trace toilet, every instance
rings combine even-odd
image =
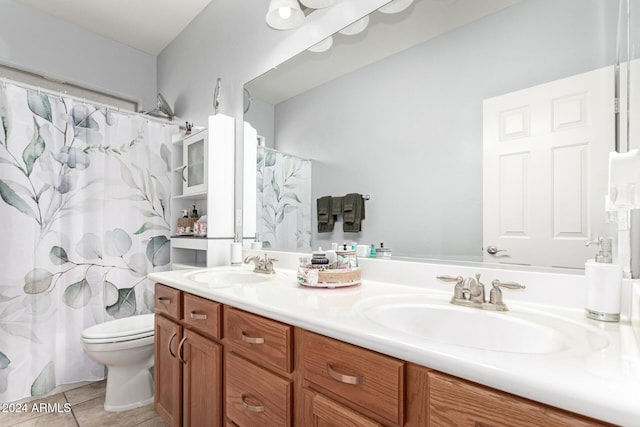
[[[124,411],[148,404],[153,402],[154,389],[152,368],[154,364],[154,314],[145,314],[110,321],[92,326],[83,331],[82,336],[84,351],[96,362],[106,365],[107,369],[107,381],[104,407],[105,411]]]

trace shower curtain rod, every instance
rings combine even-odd
[[[290,154],[276,149],[274,148],[263,146],[262,148],[266,150],[281,154],[296,158],[300,160],[307,161],[311,161],[311,159],[305,158],[295,155]]]
[[[6,84],[11,84],[23,88],[37,91],[39,93],[46,93],[50,95],[59,97],[61,99],[64,97],[69,98],[74,100],[104,107],[109,110],[128,115],[135,115],[146,118],[148,120],[170,125],[175,125],[179,127],[184,126],[172,121],[157,117],[151,116],[142,113],[124,109],[97,101],[68,94],[61,91],[54,91],[49,89],[43,88],[7,78],[2,76],[0,87],[5,88]]]

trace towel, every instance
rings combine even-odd
[[[336,217],[342,214],[343,204],[343,197],[332,197],[332,214],[334,217],[334,222],[336,218]]]
[[[334,217],[332,211],[332,196],[324,196],[317,199],[317,211],[318,231],[319,233],[326,232],[332,232],[334,225]]]
[[[362,221],[365,217],[364,199],[361,194],[355,193],[349,193],[343,197],[343,204],[342,208],[343,214],[343,232],[360,232]]]

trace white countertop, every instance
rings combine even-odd
[[[277,273],[261,283],[217,287],[185,278],[186,270],[149,274],[150,279],[181,290],[347,342],[543,403],[616,424],[627,426],[640,426],[640,348],[629,323],[605,323],[586,319],[583,309],[524,303],[527,297],[511,298],[513,294],[505,292],[504,298],[511,311],[499,315],[515,316],[521,313],[538,313],[575,325],[584,331],[583,344],[552,353],[528,354],[485,350],[442,343],[384,327],[363,315],[363,308],[378,298],[426,298],[440,304],[447,304],[452,295],[452,289],[434,283],[432,278],[426,286],[401,285],[370,280],[363,274],[363,284],[354,287],[335,289],[316,289],[298,286],[294,270],[276,269]],[[208,270],[239,272],[251,269],[247,266],[213,268]],[[474,334],[474,324],[464,326],[470,334]]]

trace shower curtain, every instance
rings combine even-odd
[[[152,122],[142,116],[122,114],[103,107],[6,83],[0,90],[0,401],[6,402],[46,393],[61,384],[104,378],[104,368],[84,355],[81,339],[82,329],[108,320],[153,312],[153,286],[145,277],[148,272],[169,269],[170,143],[175,126]]]
[[[256,232],[264,247],[280,250],[310,250],[311,226],[311,161],[263,147],[257,147],[256,204],[257,211]]]

